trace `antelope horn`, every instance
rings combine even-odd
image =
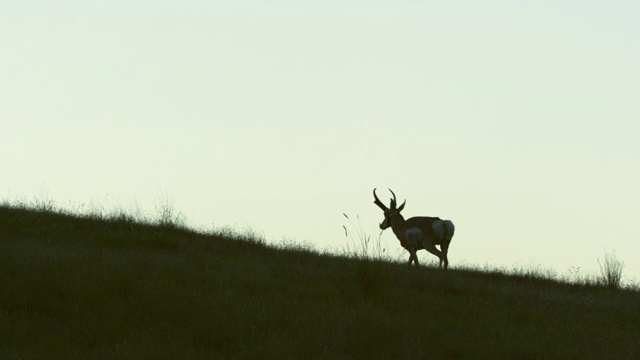
[[[396,196],[394,192],[389,188],[389,190],[392,194],[393,195],[393,199],[391,199],[391,208],[396,208]]]
[[[379,199],[376,194],[376,190],[375,187],[373,191],[374,199],[374,204],[375,204],[379,207],[384,211],[388,210],[388,209]]]
[[[389,190],[392,194],[393,195],[393,199],[391,199],[391,204],[392,208],[396,208],[397,202],[395,193],[389,188]],[[405,200],[401,206],[397,209],[402,209],[406,203],[406,198]]]

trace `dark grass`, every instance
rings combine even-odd
[[[170,221],[153,225],[138,222],[127,216],[80,216],[6,206],[0,208],[0,359],[110,359],[157,358],[222,359],[288,359],[561,358],[594,358],[627,359],[640,357],[640,292],[585,284],[567,284],[548,279],[535,271],[516,275],[467,269],[444,272],[429,267],[411,268],[406,265],[360,257],[320,254],[303,246],[269,247],[262,240],[231,232],[208,234],[189,230]]]

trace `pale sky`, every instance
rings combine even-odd
[[[0,2],[0,192],[6,199],[34,198],[44,191],[61,206],[80,207],[90,204],[128,209],[138,206],[152,212],[157,200],[166,193],[191,223],[210,228],[216,226],[250,227],[276,243],[284,238],[312,244],[319,249],[342,249],[347,243],[342,226],[352,227],[341,214],[359,215],[365,231],[376,238],[382,213],[372,202],[372,189],[377,186],[381,199],[389,199],[388,187],[407,202],[404,216],[437,216],[450,219],[457,225],[449,256],[452,267],[459,263],[551,267],[563,274],[572,266],[595,271],[606,247],[627,263],[624,275],[639,278],[640,146],[640,3],[629,1],[445,1],[43,1]],[[408,258],[390,230],[382,235],[391,254]],[[422,251],[422,262],[434,262],[436,258]]]

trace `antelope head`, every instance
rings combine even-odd
[[[375,187],[373,191],[374,199],[374,203],[383,210],[384,214],[384,219],[382,223],[380,223],[380,228],[383,230],[391,227],[393,222],[400,223],[404,223],[404,218],[400,213],[403,209],[406,203],[406,199],[400,207],[397,207],[396,197],[394,192],[390,189],[388,190],[392,193],[393,197],[390,201],[390,206],[386,207],[379,199],[376,194],[376,190]]]

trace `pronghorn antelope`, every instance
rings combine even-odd
[[[373,193],[375,199],[374,203],[384,211],[384,221],[379,225],[382,230],[391,227],[394,233],[399,240],[401,244],[410,254],[408,265],[414,262],[417,267],[419,265],[416,253],[419,249],[424,249],[438,257],[440,260],[440,268],[444,262],[445,271],[448,266],[448,260],[447,255],[449,246],[454,233],[455,228],[453,224],[450,220],[443,220],[437,217],[413,217],[406,220],[400,213],[406,204],[406,199],[400,207],[397,206],[395,193],[390,189],[389,190],[393,195],[390,203],[390,207],[386,207],[378,198],[374,188]],[[434,245],[440,245],[440,251]]]

